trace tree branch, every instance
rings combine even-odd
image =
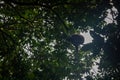
[[[68,29],[68,27],[67,26],[62,19],[58,13],[52,9],[51,10],[58,18],[64,26],[67,31]]]
[[[18,11],[12,4],[9,4],[15,11],[20,17],[28,22],[30,26],[33,26],[32,21],[30,21],[30,20],[23,17]]]

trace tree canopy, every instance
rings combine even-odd
[[[84,77],[87,80],[119,80],[120,78],[120,46],[119,48],[120,42],[120,6],[119,8],[120,1],[118,0],[61,0],[0,0],[0,79],[3,80],[61,80],[82,80]],[[84,42],[82,46],[79,46],[79,49],[77,57],[78,59],[78,64],[75,63],[75,55],[76,53],[74,45],[72,45],[68,39],[69,39],[71,35],[83,33],[88,31],[93,39],[91,43],[84,44]],[[94,64],[98,65],[98,72],[91,71]],[[100,62],[96,62],[99,58]],[[77,40],[73,38],[72,40]]]

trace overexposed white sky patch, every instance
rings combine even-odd
[[[115,19],[118,15],[118,10],[113,6],[112,8],[107,10],[107,17],[103,20],[107,22],[107,24],[111,23],[115,22],[113,23],[117,23],[115,20]]]
[[[86,34],[86,32],[80,34],[83,35],[85,40],[84,43],[84,44],[91,43],[93,39],[90,35],[89,32],[89,30]]]

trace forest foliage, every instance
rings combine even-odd
[[[119,48],[120,42],[120,4],[120,0],[61,0],[0,0],[0,79],[3,80],[61,80],[65,79],[72,80],[82,80],[84,76],[87,80],[120,80],[120,46]],[[81,46],[79,46],[78,59],[79,60],[77,64],[74,62],[75,56],[75,47],[68,40],[69,37],[74,34],[79,34],[85,32],[89,32],[93,39],[91,43],[84,44]],[[98,65],[98,70],[96,73],[92,68],[95,64]],[[107,19],[111,21],[109,24],[105,19]],[[100,62],[96,62],[99,58]],[[107,16],[110,15],[111,17]]]

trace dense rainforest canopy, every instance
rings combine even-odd
[[[120,0],[0,0],[0,80],[65,80],[83,80],[83,78],[87,80],[120,80],[120,35]],[[76,64],[74,60],[76,56],[75,55],[75,47],[68,40],[69,36],[75,34],[79,34],[85,32],[89,32],[92,38],[93,38],[92,42],[79,46],[78,56],[78,63]],[[94,65],[98,66],[98,71],[92,69]]]

